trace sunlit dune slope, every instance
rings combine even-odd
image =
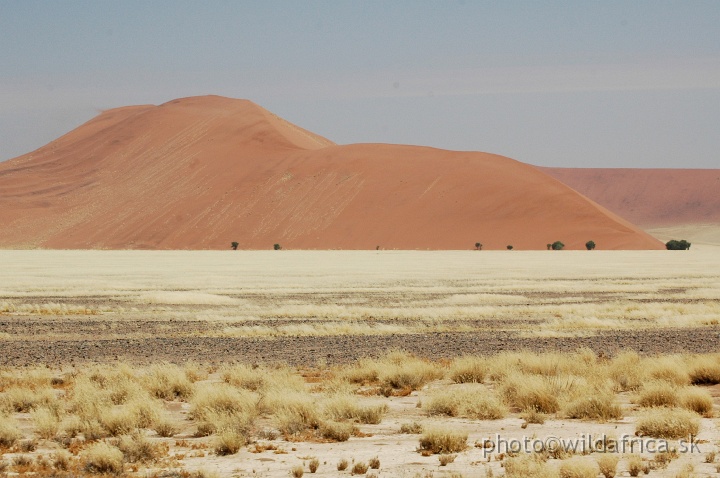
[[[568,248],[581,249],[587,240],[594,240],[599,249],[657,249],[663,246],[645,233],[532,166],[488,153],[446,151],[423,147],[379,144],[339,145],[285,121],[249,101],[210,96],[180,99],[158,106],[139,106],[110,110],[39,150],[0,164],[0,247],[191,249],[226,249],[235,240],[244,248],[270,248],[276,242],[286,248],[341,249],[470,249],[479,241],[485,249],[497,249],[512,245],[517,249],[544,249],[546,244],[560,239]]]

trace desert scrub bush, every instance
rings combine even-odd
[[[358,475],[363,475],[367,473],[368,469],[368,464],[367,464],[363,462],[356,462],[351,469],[351,474],[353,475],[360,474]]]
[[[649,469],[640,455],[636,454],[633,454],[628,457],[628,464],[627,462],[628,472],[631,477],[636,477],[642,472],[646,469],[650,470]]]
[[[606,478],[614,478],[616,474],[617,470],[617,466],[619,461],[619,457],[614,453],[603,453],[596,456],[596,460],[601,474]]]
[[[647,373],[652,379],[666,382],[678,386],[688,385],[690,382],[690,377],[686,368],[686,364],[682,357],[675,355],[659,356],[645,359],[647,366]]]
[[[54,452],[51,458],[52,460],[52,466],[57,470],[63,471],[67,471],[70,467],[71,462],[72,458],[72,454],[67,450],[61,449]]]
[[[526,423],[531,424],[544,424],[547,416],[533,407],[532,407],[523,411],[520,416]]]
[[[448,376],[454,383],[482,383],[485,379],[488,373],[489,366],[486,358],[477,356],[465,356],[454,359],[451,364],[449,369]]]
[[[259,396],[255,393],[240,389],[235,388],[223,383],[215,384],[201,384],[195,387],[190,403],[191,406],[190,411],[192,417],[198,419],[204,419],[209,416],[224,415],[230,415],[238,413],[249,415],[255,415],[257,411],[257,405],[259,401]]]
[[[684,409],[664,408],[649,409],[639,416],[636,425],[636,434],[643,436],[648,436],[658,438],[677,439],[687,437],[691,435],[697,435],[701,421],[696,413]]]
[[[368,461],[368,464],[371,469],[379,469],[381,464],[379,458],[376,456],[375,456]]]
[[[560,478],[596,478],[599,473],[599,466],[597,462],[588,457],[575,456],[561,462],[559,469],[559,474]]]
[[[343,367],[336,371],[336,375],[341,379],[350,383],[363,384],[367,385],[379,382],[379,371],[381,367],[380,363],[375,360],[365,358],[360,360],[349,366]]]
[[[453,417],[458,416],[482,420],[491,420],[503,418],[507,414],[507,409],[495,395],[487,390],[483,385],[473,384],[457,388],[439,390],[432,393],[422,402],[422,408],[430,415],[447,415]]]
[[[716,354],[711,355],[697,356],[688,358],[688,373],[692,384],[697,385],[712,385],[720,383],[720,356]]]
[[[352,423],[346,422],[338,422],[330,420],[326,420],[321,422],[318,428],[318,432],[323,438],[339,442],[347,441],[355,430],[355,428]]]
[[[504,464],[506,478],[557,478],[557,472],[547,464],[544,458],[540,455],[534,453],[532,454],[522,454],[518,456],[506,458]]]
[[[342,471],[346,470],[349,465],[349,463],[347,459],[343,458],[344,459],[339,460],[336,467],[338,471]]]
[[[678,400],[681,407],[692,411],[704,417],[709,418],[713,417],[713,400],[711,395],[705,390],[694,387],[684,387],[678,391]]]
[[[347,419],[354,420],[360,423],[369,424],[379,424],[382,420],[383,415],[387,412],[387,404],[371,405],[360,405],[356,397],[348,394],[336,394],[327,398],[323,406],[323,412],[324,416],[333,420],[340,420]]]
[[[440,466],[446,466],[451,463],[455,461],[457,455],[455,454],[442,454],[438,456]]]
[[[50,439],[57,435],[60,428],[61,420],[56,411],[46,408],[37,408],[30,413],[35,426],[35,431],[38,436],[45,439]]]
[[[168,438],[174,436],[178,431],[174,424],[170,419],[166,417],[162,417],[154,423],[153,428],[160,437]]]
[[[308,464],[309,470],[312,474],[316,473],[319,467],[320,463],[318,459],[319,458],[313,457]]]
[[[85,470],[90,473],[101,474],[113,474],[118,475],[122,473],[124,467],[122,450],[101,441],[94,444],[87,448],[82,454]]]
[[[417,422],[412,422],[406,423],[401,424],[400,429],[400,433],[407,434],[421,434],[423,430],[423,426]]]
[[[585,419],[601,421],[615,420],[623,418],[622,410],[614,395],[609,393],[598,393],[597,395],[593,395],[578,399],[570,403],[565,409],[565,417],[573,419]]]
[[[617,354],[608,365],[608,374],[615,384],[616,391],[635,391],[639,389],[646,380],[646,369],[642,363],[642,359],[635,351],[626,351]]]
[[[150,366],[145,372],[143,376],[143,383],[146,389],[152,394],[158,398],[169,400],[181,399],[186,400],[190,397],[193,391],[193,385],[185,372],[182,368],[176,365],[165,362]]]
[[[261,410],[265,413],[269,413],[274,415],[274,419],[279,430],[286,436],[298,434],[308,429],[314,429],[318,427],[321,419],[317,404],[312,396],[308,393],[292,392],[287,394],[274,393],[265,396],[260,405]]]
[[[227,428],[220,431],[215,438],[214,445],[214,451],[219,456],[231,455],[237,453],[241,447],[247,443],[247,437],[241,432],[234,429]]]
[[[404,352],[390,352],[382,361],[383,366],[380,370],[379,379],[381,385],[385,385],[397,389],[407,388],[413,390],[417,390],[429,382],[443,377],[444,373],[437,365]]]
[[[148,440],[141,432],[136,432],[130,435],[123,435],[118,441],[117,447],[123,454],[125,461],[131,463],[141,462],[146,463],[154,462],[166,455],[168,450],[167,445],[161,442],[155,442]]]
[[[19,386],[12,386],[4,391],[0,396],[0,410],[4,410],[10,412],[26,413],[36,408],[41,407],[56,409],[60,406],[55,393],[53,389],[46,387],[35,389],[27,388]]]
[[[546,378],[539,376],[523,374],[520,374],[506,377],[500,388],[502,395],[506,402],[520,410],[533,408],[543,413],[555,413],[560,410],[560,405],[557,392]]]
[[[22,436],[22,435],[14,420],[10,417],[0,413],[0,447],[8,448],[14,445]]]
[[[304,474],[304,470],[302,466],[301,465],[297,465],[292,468],[290,473],[293,478],[302,478]]]
[[[425,430],[419,440],[419,451],[434,454],[448,454],[462,452],[467,446],[467,441],[468,433],[448,427],[438,427],[436,426]]]
[[[678,393],[676,387],[662,381],[653,381],[642,386],[638,394],[636,401],[641,407],[675,407],[678,403]]]

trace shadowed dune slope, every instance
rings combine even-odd
[[[244,248],[269,248],[276,242],[287,248],[326,249],[334,248],[469,249],[478,241],[487,249],[500,249],[511,243],[516,249],[544,249],[546,244],[560,239],[570,248],[579,249],[592,238],[600,249],[659,249],[662,243],[534,167],[500,156],[475,152],[454,152],[422,147],[379,144],[339,145],[289,123],[249,101],[210,96],[179,99],[159,106],[137,106],[110,110],[40,149],[0,164],[0,247],[196,249],[226,249],[235,240]]]
[[[720,169],[709,170],[695,169],[589,169],[581,168],[537,168],[556,178],[594,201],[637,225],[644,227],[664,227],[694,224],[720,224]]]

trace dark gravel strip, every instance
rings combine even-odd
[[[720,351],[720,327],[662,329],[606,332],[590,337],[552,338],[521,338],[515,332],[443,333],[367,336],[289,337],[268,340],[240,338],[224,338],[206,337],[67,341],[45,341],[0,340],[0,365],[20,366],[42,364],[53,366],[122,360],[140,364],[160,361],[181,362],[192,360],[203,362],[241,361],[246,362],[285,362],[292,365],[313,365],[324,359],[328,364],[347,363],[362,357],[378,356],[391,349],[403,349],[420,356],[433,359],[450,358],[465,354],[493,354],[508,350],[554,351],[569,352],[581,347],[587,347],[605,355],[612,355],[622,349],[632,349],[644,354],[677,353],[707,353]]]

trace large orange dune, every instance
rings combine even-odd
[[[110,110],[40,149],[0,164],[0,248],[227,249],[234,240],[244,249],[267,249],[277,242],[285,248],[340,249],[471,249],[477,241],[486,249],[503,249],[510,244],[517,249],[541,249],[558,239],[572,249],[583,249],[586,241],[594,240],[599,249],[660,249],[662,244],[641,230],[534,167],[501,156],[476,152],[455,152],[422,147],[381,144],[338,145],[278,117],[249,101],[210,96],[179,99],[159,106],[136,106]]]
[[[649,228],[695,224],[720,224],[720,169],[632,169],[538,168],[542,171],[556,178],[601,205],[640,226]]]

